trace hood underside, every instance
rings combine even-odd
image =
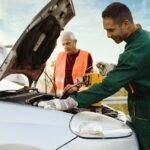
[[[28,78],[30,86],[34,81],[36,82],[45,68],[45,64],[47,60],[50,56],[54,49],[56,45],[57,38],[59,37],[61,31],[64,27],[70,20],[75,14],[72,1],[70,0],[51,0],[33,19],[32,21],[27,27],[23,33],[15,44],[12,48],[9,54],[2,65],[0,69],[0,80],[7,76],[7,75],[15,73],[20,73],[26,75]]]

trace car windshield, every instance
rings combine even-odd
[[[0,47],[0,66],[1,66],[6,57],[8,53],[7,49],[5,47],[1,46]]]

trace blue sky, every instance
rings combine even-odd
[[[91,52],[95,63],[99,61],[103,61],[109,63],[117,63],[118,58],[119,54],[123,52],[125,43],[117,44],[112,40],[107,38],[106,33],[103,28],[101,17],[101,12],[106,6],[112,2],[116,2],[113,0],[72,0],[74,4],[76,15],[70,22],[66,25],[65,30],[74,32],[78,40],[78,48],[87,50]],[[0,0],[0,44],[4,45],[9,44],[13,44],[17,39],[23,31],[30,22],[34,16],[49,0],[39,0],[41,1],[35,0]],[[135,23],[140,23],[144,29],[150,31],[150,10],[149,12],[150,4],[150,0],[119,0],[128,5],[132,12]],[[57,53],[62,50],[63,50],[60,42],[58,38],[57,46],[52,56],[52,59],[56,57]]]

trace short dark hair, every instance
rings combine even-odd
[[[112,20],[116,20],[118,23],[122,23],[124,20],[128,20],[132,23],[133,23],[133,19],[130,9],[124,4],[119,2],[116,2],[112,3],[106,7],[104,11],[102,13],[102,18],[108,17],[114,19]]]

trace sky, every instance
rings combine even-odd
[[[64,30],[74,32],[78,40],[77,47],[81,49],[88,50],[92,55],[94,62],[94,64],[100,61],[116,64],[120,53],[123,53],[125,44],[123,41],[121,44],[116,44],[112,39],[108,39],[102,23],[101,14],[104,9],[108,5],[112,2],[116,2],[113,0],[72,0],[74,5],[76,16],[70,20],[70,22],[66,25]],[[47,4],[49,0],[0,0],[0,45],[14,44],[26,27],[31,21],[34,16],[38,13],[43,6]],[[150,10],[149,12],[150,4],[150,0],[118,0],[118,1],[126,4],[130,9],[132,13],[135,23],[140,23],[144,29],[150,31]],[[51,58],[54,60],[58,52],[63,50],[60,40],[58,38],[57,42],[57,46],[54,51]]]

